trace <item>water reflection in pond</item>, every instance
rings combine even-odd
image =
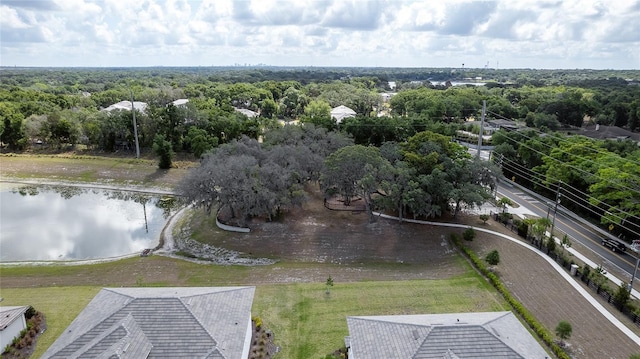
[[[56,186],[4,186],[0,191],[0,261],[46,260],[75,260],[113,257],[140,252],[144,249],[155,247],[158,243],[160,233],[168,218],[174,212],[175,202],[173,197],[123,191],[116,191]]]

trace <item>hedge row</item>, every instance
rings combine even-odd
[[[525,321],[536,334],[554,353],[560,359],[570,359],[570,356],[558,345],[553,341],[553,336],[518,300],[514,298],[496,274],[492,272],[485,266],[484,261],[477,257],[475,253],[462,244],[459,237],[455,234],[451,234],[451,238],[454,243],[465,255],[472,263],[475,268],[484,276],[485,276],[504,298],[518,315]]]

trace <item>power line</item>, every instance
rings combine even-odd
[[[555,189],[544,185],[545,182],[541,174],[531,170],[524,166],[512,160],[503,158],[503,163],[511,167],[508,169],[517,174],[521,175],[537,186],[547,189],[551,192],[555,192],[559,186],[559,183]],[[593,207],[595,207],[603,211],[609,211],[599,206],[601,204],[607,207],[612,207],[611,205],[593,196],[574,187],[571,187],[572,193],[582,195],[581,199],[583,199]],[[617,217],[623,220],[630,217],[631,218],[640,220],[640,217],[625,211],[620,210],[617,212],[627,215],[627,217]],[[562,181],[555,178],[551,178],[557,183]],[[599,204],[594,204],[590,201],[593,200]]]
[[[608,207],[612,206],[576,188],[571,187],[571,190],[565,189],[561,194],[575,205],[599,217],[604,213],[610,217],[620,219],[621,227],[639,236],[640,234],[627,226],[621,224],[626,222],[632,225],[632,227],[640,227],[631,220],[635,219],[640,220],[640,218],[628,212],[622,211],[617,212],[626,215],[624,218],[617,214],[590,202],[590,198]],[[505,164],[509,167],[506,169],[523,177],[536,186],[544,188],[552,192],[559,190],[560,185],[558,184],[555,190],[543,184],[541,175],[511,160],[503,159],[503,165]],[[554,179],[559,184],[561,180]],[[602,212],[602,213],[597,212],[594,207]]]
[[[505,136],[506,138],[519,146],[523,146],[539,154],[544,158],[549,158],[561,164],[566,167],[574,169],[591,177],[601,178],[597,175],[566,163],[556,158],[542,152],[529,146],[522,142],[518,142],[514,139],[509,136]],[[637,189],[631,188],[621,183],[608,180],[607,182],[617,185],[621,189],[623,188],[631,191],[640,193]],[[562,152],[575,157],[581,158],[583,157],[575,156],[562,150]],[[522,135],[526,138],[532,140],[532,138]],[[587,160],[595,164],[595,161]],[[542,143],[541,141],[538,143]]]
[[[626,157],[623,157],[613,152],[606,150],[607,149],[600,150],[596,148],[592,147],[585,146],[585,149],[605,155],[614,155],[618,156],[621,160],[631,162],[640,165],[640,162],[635,161]],[[573,143],[567,139],[553,134],[552,132],[548,133],[543,132],[536,128],[528,128],[529,130],[537,133],[543,135],[556,139],[560,142]],[[515,122],[515,120],[511,119],[489,111],[493,115],[501,118],[502,119],[513,121]],[[532,139],[521,132],[518,133],[527,139]],[[592,160],[588,159],[575,155],[572,155],[577,157],[582,158],[588,161],[593,162]],[[543,142],[540,142],[546,146],[552,148],[551,146]],[[590,140],[593,140],[588,137],[582,136]],[[561,151],[565,153],[567,151]],[[597,144],[594,140],[593,142]]]

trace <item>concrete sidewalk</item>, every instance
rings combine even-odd
[[[631,330],[613,315],[603,306],[573,278],[557,263],[548,256],[534,247],[516,238],[494,231],[473,226],[474,230],[480,231],[504,238],[520,245],[536,253],[552,266],[565,280],[601,314],[635,343],[640,346],[640,337]],[[403,221],[414,223],[441,226],[457,228],[469,228],[469,225],[450,223],[434,222],[417,220],[405,219]],[[383,218],[394,219],[398,219],[395,217],[379,213],[374,214]],[[481,211],[477,213],[486,213]]]
[[[640,338],[614,316],[604,307],[588,292],[581,286],[559,265],[549,257],[535,248],[520,240],[503,234],[482,228],[474,227],[475,230],[493,234],[515,242],[529,249],[537,252],[581,294],[596,309],[638,345],[640,345]],[[526,207],[520,205],[517,208],[509,207],[508,212],[517,216],[521,219],[536,217],[535,213]],[[478,214],[487,214],[498,213],[503,210],[491,204],[487,204],[477,208],[465,211],[468,213]],[[598,267],[595,263],[585,256],[572,248],[566,248],[571,254],[593,268]],[[452,227],[466,228],[469,226],[452,224],[446,224],[435,222],[418,221],[422,223],[434,225],[444,225]],[[604,274],[611,282],[617,285],[623,282],[625,282],[608,272]],[[640,293],[632,288],[631,295],[635,298],[639,298]],[[559,245],[560,239],[553,237]],[[545,235],[550,236],[549,231]]]
[[[508,212],[519,217],[521,220],[526,218],[537,217],[535,213],[526,207],[520,205],[517,207],[508,207]],[[466,211],[467,213],[482,214],[500,213],[503,210],[491,204],[486,204],[478,208],[471,209]],[[598,265],[590,259],[573,248],[570,247],[565,250],[583,262],[593,268],[596,268]],[[621,283],[627,283],[627,281],[621,279],[606,271],[605,275],[613,284],[618,285]],[[640,298],[640,292],[632,288],[631,295],[635,299]],[[561,239],[554,237],[554,239],[559,246],[561,242]],[[546,236],[551,236],[550,232],[546,232]],[[575,241],[575,239],[570,237],[571,240]],[[624,271],[621,268],[620,271]]]

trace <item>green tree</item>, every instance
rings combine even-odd
[[[294,119],[303,113],[305,107],[309,101],[308,97],[301,91],[293,87],[291,87],[284,91],[283,97],[280,100],[280,107],[279,111],[281,115],[285,118]]]
[[[79,129],[77,125],[67,118],[62,118],[59,113],[55,113],[50,115],[47,121],[47,125],[50,136],[51,141],[59,145],[68,144],[74,145],[77,143],[79,134]]]
[[[5,102],[0,102],[0,143],[7,145],[9,149],[13,149],[20,150],[26,148],[27,143],[23,123],[24,118],[23,114],[19,112],[15,105]]]
[[[272,99],[268,98],[260,102],[260,113],[261,117],[268,118],[272,118],[277,114],[278,106],[276,102]]]
[[[492,196],[492,188],[494,184],[494,179],[499,170],[496,166],[488,162],[475,158],[472,161],[460,159],[448,164],[446,168],[448,178],[453,187],[448,194],[448,198],[454,205],[454,219],[456,219],[462,205],[472,207],[481,205]]]
[[[336,121],[331,118],[331,109],[330,105],[326,102],[321,100],[314,100],[304,107],[304,115],[301,120],[306,123],[311,123],[318,127],[323,127],[329,130],[334,130],[337,126]]]
[[[502,213],[505,213],[507,208],[507,206],[513,206],[513,202],[508,198],[503,196],[503,198],[502,196],[498,202],[498,204],[502,209]]]
[[[334,281],[332,277],[330,275],[325,282],[326,286],[326,294],[330,294],[330,290],[334,285]]]
[[[500,261],[500,258],[499,253],[497,250],[493,250],[487,254],[485,258],[485,260],[488,264],[493,265],[498,265]]]
[[[560,342],[563,347],[564,345],[564,341],[570,338],[572,333],[572,327],[570,323],[566,321],[560,321],[556,327],[555,330],[556,335],[560,338]]]
[[[418,174],[429,174],[437,167],[444,171],[444,162],[448,159],[452,160],[463,159],[468,159],[470,156],[464,147],[452,141],[450,136],[443,135],[429,131],[424,131],[416,134],[400,145],[404,158],[410,165],[416,169]]]
[[[167,141],[163,135],[159,134],[155,136],[153,144],[153,150],[156,155],[159,156],[159,165],[158,165],[160,169],[167,169],[171,168],[173,158],[174,154],[171,142]]]
[[[570,248],[572,245],[572,243],[568,235],[566,233],[561,240],[562,253],[564,256],[564,250]]]
[[[601,218],[601,222],[605,224],[614,224],[619,226],[623,224],[637,232],[640,231],[640,190],[640,165],[634,161],[632,155],[628,160],[617,155],[611,154],[601,159],[598,163],[600,166],[593,181],[594,183],[590,185],[589,190],[592,196],[589,201],[593,205],[602,209],[604,214]],[[640,154],[640,150],[635,153]]]
[[[382,182],[384,178],[392,173],[391,166],[388,161],[381,156],[378,148],[359,145],[354,145],[341,148],[327,157],[324,163],[324,168],[320,181],[322,190],[328,195],[334,193],[340,194],[344,201],[345,205],[349,206],[354,197],[359,196],[363,199],[368,213],[372,222],[374,219],[371,208],[371,195],[379,190]]]
[[[532,231],[534,235],[537,240],[541,240],[545,234],[547,228],[551,226],[552,222],[548,218],[544,217],[541,217],[536,219],[532,226]]]
[[[209,135],[206,130],[193,126],[189,128],[185,141],[189,148],[196,158],[201,158],[203,154],[209,151],[218,146],[218,138]]]
[[[613,297],[613,302],[616,307],[621,311],[625,308],[630,299],[630,292],[628,286],[623,282],[621,282]]]
[[[468,227],[463,233],[463,239],[467,241],[471,241],[475,238],[476,234],[473,228],[472,227]]]
[[[546,238],[545,245],[549,253],[554,253],[556,248],[557,244],[553,236],[551,236]]]

